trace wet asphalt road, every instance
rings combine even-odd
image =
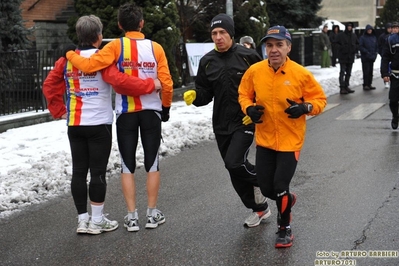
[[[320,115],[309,120],[306,141],[291,188],[299,196],[293,212],[294,245],[288,249],[275,249],[276,215],[275,203],[270,201],[272,216],[258,227],[249,229],[243,227],[243,222],[250,213],[242,204],[233,189],[214,142],[205,142],[193,147],[189,147],[176,156],[167,158],[161,161],[162,182],[158,207],[166,215],[166,223],[154,230],[144,229],[146,207],[145,174],[142,168],[137,171],[138,208],[141,228],[138,233],[128,233],[122,226],[125,208],[118,175],[110,177],[106,202],[106,211],[111,219],[119,220],[120,226],[116,231],[94,236],[76,234],[76,213],[71,196],[66,195],[43,204],[32,206],[6,219],[0,220],[0,265],[230,265],[314,265],[320,258],[324,264],[333,258],[333,254],[347,251],[351,255],[333,263],[344,265],[399,265],[399,231],[397,227],[399,199],[398,185],[399,131],[390,129],[390,113],[387,104],[387,90],[383,90],[383,83],[378,81],[376,91],[364,92],[361,87],[355,87],[356,93],[349,95],[336,95],[328,98],[330,108]],[[381,107],[360,119],[346,119],[346,115],[357,107],[382,102]],[[396,251],[396,258],[371,258],[369,251]],[[249,158],[254,159],[254,148]]]

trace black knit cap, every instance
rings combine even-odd
[[[229,16],[226,14],[222,13],[217,15],[211,20],[210,28],[211,32],[214,28],[218,28],[219,27],[224,29],[229,33],[230,37],[232,37],[233,38],[235,34],[234,23],[233,19]]]

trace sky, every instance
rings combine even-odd
[[[70,185],[72,169],[70,148],[67,136],[67,128],[65,119],[8,130],[0,134],[0,219],[9,216],[13,213],[22,211],[24,207],[34,204],[39,204],[48,200],[70,192]],[[183,101],[173,102],[170,112],[170,120],[162,125],[162,131],[163,141],[160,148],[161,160],[165,157],[177,155],[181,151],[196,145],[202,141],[214,140],[214,136],[211,121],[213,103],[203,107],[187,106]],[[337,67],[323,68],[319,66],[311,66],[305,67],[311,71],[324,90],[327,97],[339,93],[339,63]],[[107,168],[107,178],[118,178],[120,171],[120,161],[116,138],[116,126],[113,124],[113,144]],[[354,87],[362,84],[362,75],[360,59],[356,59],[353,67],[350,86]],[[143,152],[140,143],[137,149],[138,168],[143,165]],[[378,56],[374,66],[374,78],[379,78],[380,57]],[[13,115],[14,116],[25,116],[32,115],[32,113]],[[8,118],[3,116],[0,120]]]

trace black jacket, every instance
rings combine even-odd
[[[335,46],[336,48],[336,38],[340,32],[339,27],[338,25],[334,25],[332,30],[329,34],[330,43],[331,43],[333,50]],[[337,28],[338,28],[338,32],[336,34],[334,30],[336,28]]]
[[[358,50],[358,44],[359,46],[358,40],[356,34],[351,31],[348,31],[347,26],[345,30],[345,31],[338,34],[336,38],[336,42],[338,47],[338,58],[340,63],[353,63],[355,58],[355,56]]]
[[[359,48],[361,55],[361,61],[364,62],[374,62],[376,59],[378,51],[378,43],[377,38],[375,35],[374,30],[371,25],[368,24],[365,29],[364,33],[359,39]],[[368,35],[367,31],[372,28],[372,33]]]
[[[201,58],[195,83],[196,91],[196,98],[193,103],[196,106],[205,106],[213,100],[213,116],[212,118],[214,134],[230,134],[239,129],[254,130],[254,123],[245,127],[242,123],[242,119],[245,115],[241,110],[240,104],[238,102],[238,89],[242,76],[249,67],[251,65],[262,60],[258,53],[253,49],[249,49],[235,43],[228,51],[221,53],[215,50],[209,52]]]
[[[386,43],[387,39],[390,34],[386,29],[385,32],[381,34],[378,38],[378,52],[381,57],[382,57],[382,55],[383,49]]]
[[[391,70],[398,71],[399,71],[399,50],[398,46],[399,42],[399,38],[398,34],[392,34],[388,37],[383,49],[380,69],[381,77],[389,77],[390,75]]]

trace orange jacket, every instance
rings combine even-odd
[[[72,62],[72,64],[84,72],[93,72],[108,67],[109,65],[116,64],[121,53],[121,43],[119,38],[110,42],[106,45],[97,53],[88,58],[81,57],[72,51],[67,52],[67,59]],[[153,41],[154,55],[158,64],[158,68],[157,72],[158,78],[162,86],[161,94],[162,96],[162,105],[165,107],[170,107],[172,102],[173,94],[173,82],[169,70],[167,59],[164,51],[161,45]],[[136,31],[126,32],[125,37],[133,39],[144,39],[144,34]]]
[[[260,146],[278,151],[297,151],[301,150],[305,139],[306,127],[306,116],[304,115],[296,119],[288,118],[288,114],[283,111],[291,105],[286,100],[287,98],[295,101],[299,103],[306,102],[313,104],[313,111],[307,115],[316,115],[322,112],[327,102],[325,94],[321,86],[314,78],[312,73],[302,66],[291,60],[287,57],[287,61],[275,72],[273,68],[269,65],[268,60],[264,60],[251,66],[245,73],[241,81],[239,88],[239,102],[244,113],[246,114],[246,108],[254,104],[253,98],[256,100],[256,104],[265,107],[264,113],[261,118],[264,123],[256,124],[255,133],[256,144]]]

